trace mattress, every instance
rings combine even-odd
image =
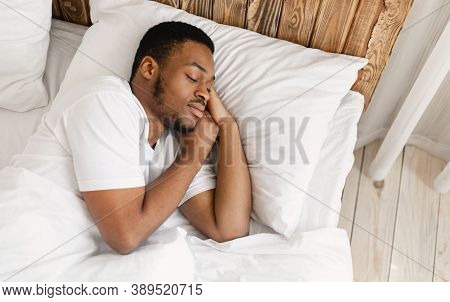
[[[352,280],[352,268],[350,247],[346,232],[337,228],[339,217],[341,193],[347,176],[353,164],[353,150],[356,140],[356,125],[363,109],[363,95],[351,91],[343,100],[330,126],[331,131],[326,140],[313,178],[308,188],[297,188],[309,196],[305,203],[300,224],[295,235],[289,241],[253,220],[251,221],[250,236],[223,243],[218,243],[203,236],[186,220],[179,210],[175,211],[155,233],[156,237],[168,232],[181,241],[173,241],[179,246],[186,244],[190,253],[183,259],[192,259],[193,270],[192,281],[293,281]],[[49,109],[63,79],[66,70],[85,32],[85,27],[53,19],[47,65],[44,77],[50,100],[49,105],[23,113],[18,113],[0,109],[0,140],[3,146],[0,150],[0,169],[6,166],[13,155],[22,151],[28,138],[35,130],[42,117]],[[118,275],[113,275],[117,278],[108,279],[105,269],[88,274],[96,264],[105,266],[106,261],[100,262],[92,260],[101,258],[102,254],[96,254],[94,258],[88,258],[91,266],[83,268],[81,264],[71,268],[73,274],[87,281],[121,280]],[[38,279],[31,268],[27,280],[72,280],[68,278],[59,277]],[[150,276],[135,273],[131,275],[122,272],[122,278],[129,276],[144,276],[139,280],[152,280]],[[144,254],[148,246],[144,245],[136,255]],[[135,264],[131,260],[123,266],[129,269]],[[29,178],[37,177],[27,174]],[[115,258],[109,254],[108,259]],[[49,270],[48,265],[43,271]],[[43,181],[36,178],[36,182]],[[49,266],[53,262],[47,261]]]

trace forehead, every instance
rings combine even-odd
[[[197,64],[204,68],[207,74],[211,76],[214,74],[214,63],[213,56],[210,49],[205,45],[201,43],[192,41],[188,41],[181,44],[181,46],[176,48],[170,59],[170,63],[175,65],[178,68],[189,66],[189,67],[193,67]]]

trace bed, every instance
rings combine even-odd
[[[267,35],[332,52],[351,54],[368,58],[369,63],[352,89],[342,101],[330,125],[330,131],[320,153],[320,160],[308,189],[308,196],[299,226],[294,236],[288,240],[252,219],[249,236],[223,243],[208,240],[191,225],[178,210],[132,255],[122,256],[113,254],[104,243],[99,241],[89,243],[85,253],[70,262],[70,243],[44,255],[45,261],[38,259],[20,271],[1,275],[3,280],[16,281],[24,280],[45,281],[290,281],[352,281],[351,251],[346,232],[338,227],[341,193],[347,176],[353,164],[353,151],[356,140],[357,123],[363,110],[368,104],[412,1],[247,1],[182,1],[171,0],[162,2],[222,23],[246,28]],[[13,155],[22,152],[27,140],[49,108],[58,91],[66,70],[90,22],[88,1],[55,1],[53,3],[53,16],[50,45],[44,79],[49,96],[49,106],[18,113],[0,108],[0,140],[4,146],[0,151],[0,169],[6,166]],[[46,185],[36,180],[33,194],[43,194],[42,189]],[[79,209],[75,204],[63,210],[69,215]],[[87,238],[95,233],[95,228],[87,228],[83,237]],[[75,215],[81,227],[88,222]],[[163,260],[155,262],[159,255],[164,255]]]

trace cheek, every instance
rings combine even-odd
[[[186,114],[188,108],[187,107],[188,102],[193,99],[193,94],[191,85],[186,85],[183,81],[177,80],[179,81],[173,81],[171,86],[168,87],[167,99],[166,102],[174,109],[179,113]]]

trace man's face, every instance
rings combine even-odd
[[[198,121],[202,117],[214,79],[214,64],[213,57],[210,50],[207,46],[197,42],[189,41],[184,43],[174,51],[166,62],[164,68],[159,70],[155,84],[153,96],[157,104],[156,113],[162,120],[165,126],[180,131],[185,132],[193,130]]]

